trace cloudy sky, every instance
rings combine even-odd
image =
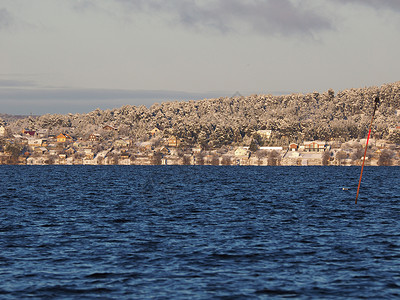
[[[317,91],[322,92],[330,88],[337,91],[368,86],[375,86],[400,80],[400,0],[167,0],[0,0],[0,113],[18,114],[71,113],[84,113],[97,109],[115,108],[126,104],[150,106],[154,102],[196,99],[233,95],[237,91],[244,95],[259,93],[280,94]]]

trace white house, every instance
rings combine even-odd
[[[0,136],[4,137],[6,134],[6,128],[4,126],[0,126]]]
[[[234,155],[237,156],[247,156],[249,155],[249,151],[247,147],[246,148],[244,147],[240,147],[236,149]]]
[[[257,133],[258,134],[262,137],[266,139],[270,139],[272,132],[272,130],[258,130]]]

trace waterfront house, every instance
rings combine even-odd
[[[249,154],[249,150],[244,147],[240,147],[236,149],[234,153],[235,156],[248,156]]]
[[[84,158],[88,160],[92,160],[94,158],[94,154],[91,148],[84,148],[83,150],[84,154]]]
[[[11,159],[11,154],[8,154],[4,152],[0,152],[0,164],[7,164]]]
[[[326,143],[325,141],[308,141],[304,142],[304,151],[309,152],[321,152],[325,151]]]

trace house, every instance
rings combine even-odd
[[[3,137],[6,135],[6,130],[5,126],[0,126],[0,136]]]
[[[3,152],[0,152],[0,164],[7,164],[11,159],[11,155]]]
[[[37,137],[42,138],[47,138],[49,134],[49,130],[47,129],[39,129],[36,133]]]
[[[97,142],[100,141],[100,136],[101,138],[100,134],[94,133],[93,133],[89,135],[89,141],[93,142]]]
[[[74,148],[71,147],[67,149],[66,148],[65,153],[70,156],[71,156],[76,152]]]
[[[304,142],[304,151],[309,152],[321,152],[325,151],[326,143],[325,141],[308,141]]]
[[[159,130],[156,126],[154,129],[150,131],[150,135],[151,137],[155,137],[156,135],[160,133],[160,128]]]
[[[65,165],[66,164],[66,160],[67,158],[66,154],[59,154],[58,156],[58,160],[59,164]]]
[[[143,142],[138,145],[139,149],[139,150],[143,152],[148,151],[153,149],[153,143],[151,142]]]
[[[94,158],[94,154],[92,148],[85,148],[83,149],[84,157],[87,160],[92,160]]]
[[[175,136],[171,136],[167,141],[168,148],[169,147],[178,147],[180,145],[181,141]]]
[[[25,137],[26,136],[34,137],[36,133],[36,132],[35,130],[25,129],[23,131],[22,129],[22,133]]]
[[[48,153],[48,152],[47,148],[43,147],[37,147],[39,148],[35,148],[35,152],[44,155],[42,154]]]
[[[117,131],[117,128],[114,127],[109,125],[105,125],[103,128],[103,130],[108,131]]]
[[[32,148],[33,149],[38,148],[36,147],[41,147],[43,143],[43,140],[41,139],[32,138],[28,138],[27,140],[28,144],[28,146]]]
[[[117,147],[129,147],[130,143],[128,140],[119,139],[121,140],[117,140],[114,142],[114,146]]]
[[[199,147],[195,148],[192,148],[192,154],[197,154],[201,153],[202,149]]]
[[[249,151],[247,147],[246,148],[244,147],[240,147],[236,149],[234,153],[235,156],[247,156],[249,155]]]
[[[71,142],[73,140],[71,136],[70,135],[61,133],[62,134],[59,134],[56,138],[58,143]]]
[[[170,151],[167,147],[163,146],[159,151],[160,153],[164,155],[168,155],[170,152]]]
[[[289,151],[297,151],[298,149],[298,144],[294,143],[291,143],[289,146]]]
[[[272,132],[272,130],[257,130],[259,131],[255,132],[263,138],[266,139],[270,139]]]

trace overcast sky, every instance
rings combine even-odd
[[[188,100],[232,95],[237,91],[244,95],[256,93],[280,94],[317,91],[322,92],[330,88],[337,91],[368,86],[378,86],[400,80],[400,0],[163,0],[0,0],[0,113],[18,114],[71,113],[84,113],[97,109],[116,108],[126,104],[149,106],[153,103],[172,100]]]

